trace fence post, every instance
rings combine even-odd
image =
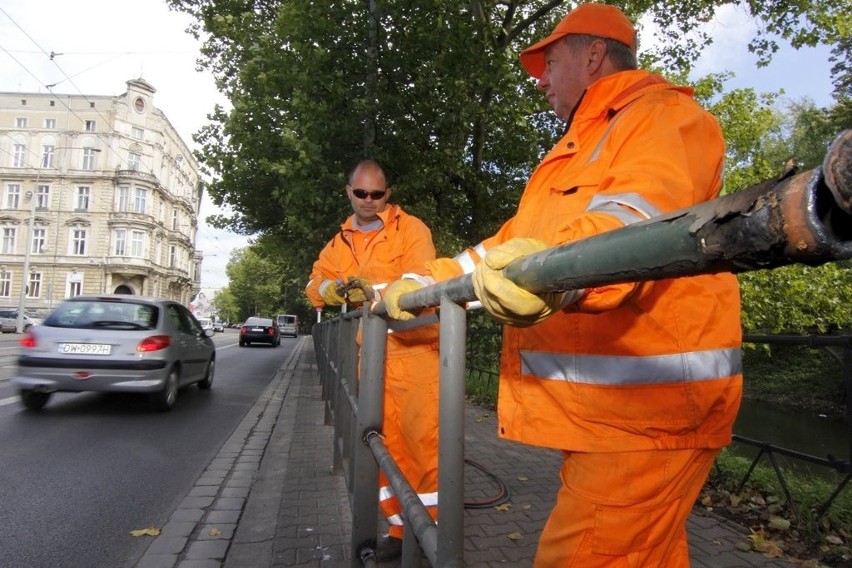
[[[440,419],[439,438],[438,547],[438,566],[445,568],[463,566],[464,536],[464,423],[466,332],[466,312],[464,306],[457,304],[442,295],[440,313],[440,368],[439,415]]]
[[[352,451],[352,461],[354,490],[352,498],[352,516],[351,567],[361,567],[360,551],[366,545],[374,548],[377,532],[378,500],[378,465],[370,449],[363,438],[364,434],[371,431],[381,431],[383,415],[384,391],[384,378],[387,332],[387,321],[368,312],[361,318],[362,334],[360,373],[358,380],[358,395],[357,424],[353,435],[360,438]]]

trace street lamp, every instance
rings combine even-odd
[[[24,328],[24,320],[25,300],[29,285],[29,270],[34,226],[35,214],[37,199],[34,191],[27,191],[26,195],[30,200],[30,210],[28,224],[28,236],[26,240],[25,256],[23,269],[22,282],[18,305],[16,325],[16,332],[21,333]],[[37,175],[35,186],[37,190],[39,178]]]

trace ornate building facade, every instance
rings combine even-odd
[[[0,299],[0,307],[24,304],[28,310],[50,309],[65,298],[81,294],[119,293],[170,298],[188,305],[200,289],[201,252],[195,248],[199,211],[203,190],[197,161],[164,114],[154,105],[155,88],[142,79],[127,81],[127,92],[117,96],[60,95],[45,93],[0,93]]]

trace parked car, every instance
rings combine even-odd
[[[198,322],[205,331],[209,330],[215,332],[214,325],[211,318],[200,317],[202,318],[198,318]]]
[[[216,332],[224,332],[225,328],[225,326],[224,322],[218,321],[213,323],[213,331]]]
[[[293,337],[297,337],[299,332],[299,323],[297,315],[283,314],[276,315],[276,321],[281,335],[289,335]]]
[[[18,309],[0,309],[0,327],[3,333],[14,332],[17,330]],[[25,332],[29,330],[32,326],[42,324],[42,319],[35,316],[36,315],[24,312],[23,320],[23,331]]]
[[[10,317],[0,316],[0,332],[5,333],[14,333],[17,329],[17,325],[16,318]]]
[[[106,295],[102,296],[78,296],[63,302],[47,317],[42,325],[32,327],[20,341],[22,349],[18,361],[18,373],[11,381],[18,389],[23,405],[30,410],[38,410],[44,407],[54,392],[103,392],[148,393],[158,410],[167,411],[174,406],[179,388],[194,383],[201,389],[210,389],[213,383],[215,364],[215,347],[211,338],[213,332],[204,329],[186,307],[171,300],[156,300],[127,295]]]
[[[278,327],[275,323],[272,318],[256,317],[249,317],[240,329],[239,338],[239,346],[243,347],[252,343],[268,343],[274,347],[280,345],[280,332]]]

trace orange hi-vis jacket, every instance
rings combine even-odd
[[[601,452],[690,448],[717,448],[728,444],[741,397],[741,333],[738,283],[732,274],[718,274],[587,289],[581,299],[539,324],[526,328],[504,327],[498,405],[499,435],[525,443],[573,451]],[[596,81],[587,90],[571,120],[567,132],[533,172],[514,215],[496,234],[456,257],[430,263],[430,271],[437,281],[472,270],[487,250],[514,237],[534,237],[555,246],[608,231],[716,197],[720,189],[725,144],[717,121],[693,101],[691,89],[674,87],[659,76],[638,70],[617,73]]]
[[[384,227],[369,233],[361,233],[353,223],[354,216],[350,216],[341,226],[340,231],[327,243],[314,264],[306,290],[306,295],[314,307],[325,306],[319,289],[324,281],[359,276],[368,279],[379,292],[384,286],[407,275],[423,274],[427,262],[435,259],[435,249],[429,228],[419,219],[406,213],[398,205],[388,205],[379,215]],[[434,326],[400,333],[391,333],[387,349],[388,358],[396,356],[400,348],[407,350],[428,347],[429,341],[437,341],[437,330]],[[391,330],[405,327],[404,322],[388,322]],[[364,242],[355,242],[356,238],[364,239]]]

